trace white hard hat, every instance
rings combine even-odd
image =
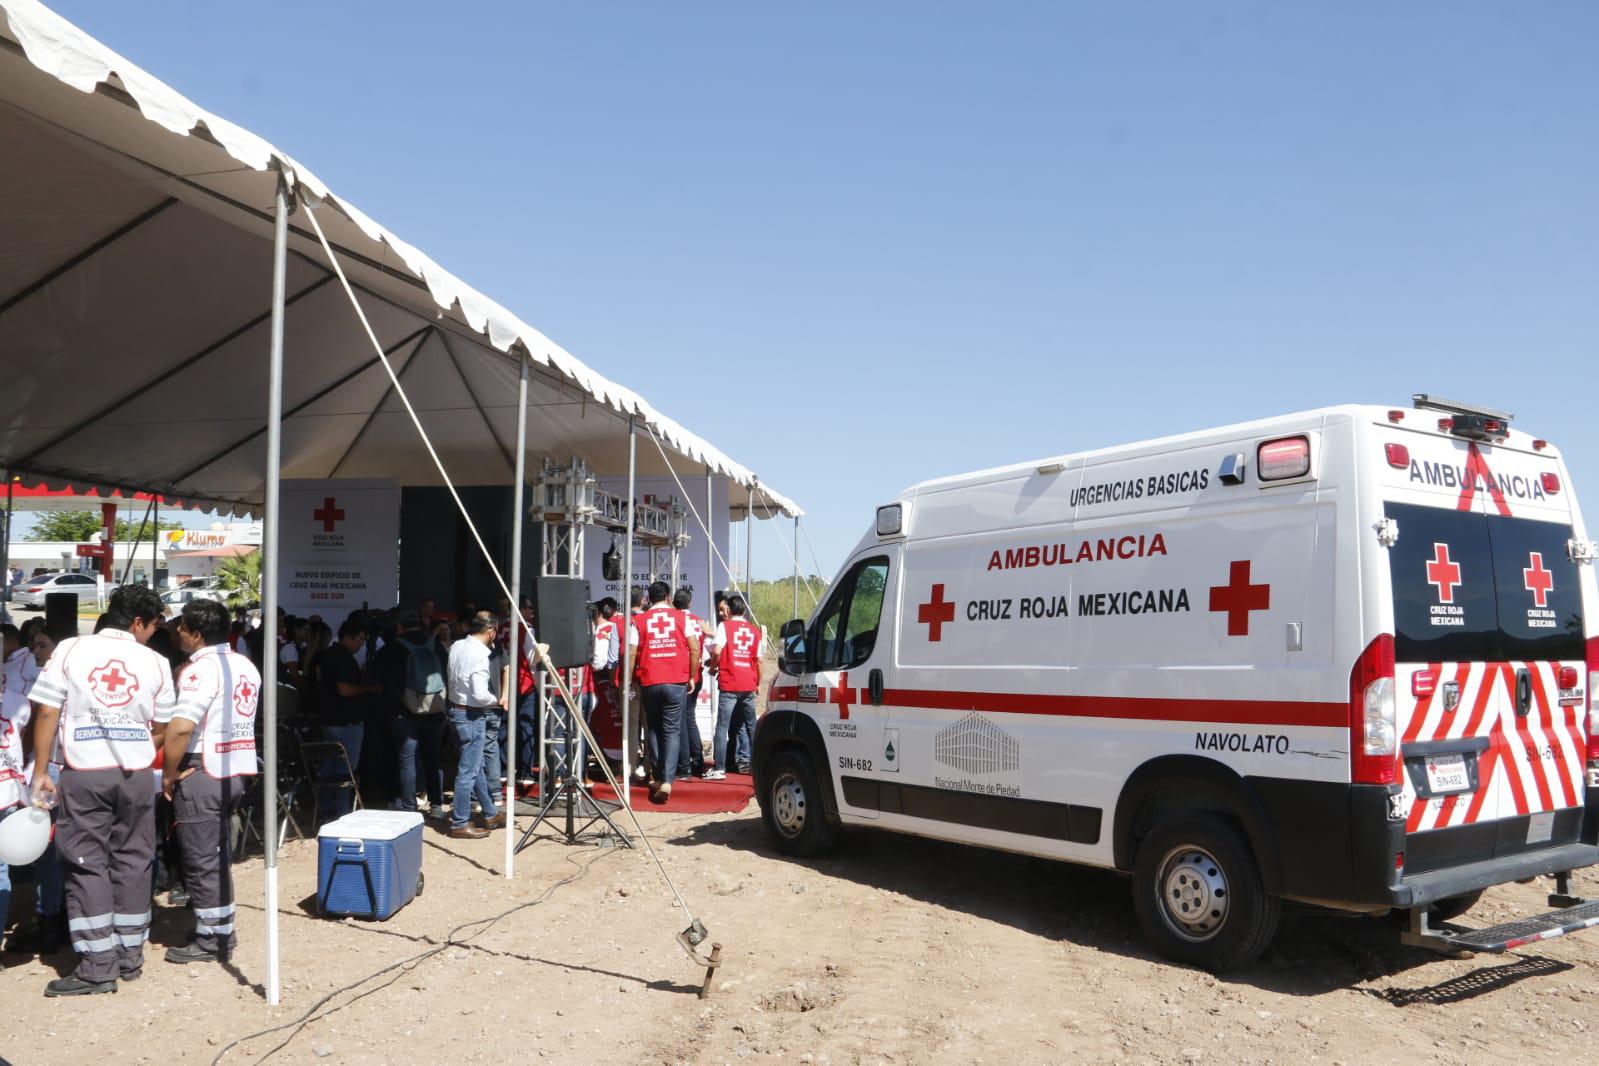
[[[0,820],[0,861],[10,865],[26,865],[34,862],[44,853],[50,842],[52,830],[51,819],[48,811],[36,806],[28,806],[15,810]]]

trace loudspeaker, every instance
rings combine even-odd
[[[535,627],[538,641],[549,645],[549,656],[554,665],[561,668],[578,667],[592,662],[593,638],[588,621],[589,585],[586,580],[563,577],[540,577],[535,579],[533,600]]]
[[[78,635],[78,617],[79,601],[76,593],[47,593],[45,597],[45,617],[47,630],[58,640]]]

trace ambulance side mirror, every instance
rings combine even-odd
[[[800,619],[793,619],[783,624],[780,635],[782,649],[779,664],[780,668],[784,673],[796,676],[807,672],[808,667],[805,640],[806,634],[804,621]]]

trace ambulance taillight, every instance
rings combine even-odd
[[[1594,782],[1595,775],[1599,773],[1599,696],[1596,696],[1595,686],[1599,679],[1599,637],[1589,637],[1586,642],[1587,690],[1586,745],[1586,760],[1591,787]]]
[[[1394,680],[1395,658],[1392,634],[1382,634],[1373,640],[1357,661],[1352,671],[1350,688],[1351,782],[1359,784],[1389,785],[1398,781],[1398,737]]]

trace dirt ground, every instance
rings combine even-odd
[[[503,837],[457,842],[426,830],[426,893],[385,923],[314,916],[314,844],[291,843],[283,857],[283,1006],[265,1007],[261,860],[239,865],[241,951],[234,970],[164,964],[160,947],[182,941],[188,912],[160,907],[145,976],[112,996],[43,1000],[43,982],[72,965],[66,954],[43,963],[10,957],[0,980],[0,1055],[12,1063],[145,1062],[277,1062],[379,1063],[560,1058],[632,1063],[853,1062],[1399,1062],[1564,1061],[1589,1057],[1599,1017],[1599,934],[1577,934],[1510,955],[1452,960],[1397,946],[1394,928],[1383,920],[1286,915],[1276,945],[1258,965],[1225,979],[1155,960],[1141,945],[1125,882],[1100,872],[874,831],[852,832],[835,855],[815,862],[784,859],[766,847],[754,803],[742,815],[642,815],[670,872],[725,951],[710,1000],[695,998],[702,973],[673,941],[685,923],[643,852],[539,842],[518,855],[514,882],[502,878]],[[1482,924],[1542,910],[1546,882],[1495,889],[1469,917]],[[332,991],[386,966],[395,968],[317,1006]],[[229,1044],[242,1036],[308,1018],[308,1024]],[[1599,893],[1599,876],[1578,877],[1578,892]],[[540,900],[493,923],[482,919]]]

